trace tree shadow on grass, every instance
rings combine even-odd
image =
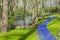
[[[19,39],[17,40],[24,40],[36,31],[34,28],[33,30],[31,30],[26,34]]]
[[[26,34],[20,34],[22,35],[18,34],[13,34],[15,35],[10,35],[0,36],[1,39],[5,40],[9,40],[10,39],[15,36],[15,37],[19,36],[18,37],[22,36],[21,37],[25,35]],[[15,38],[13,38],[13,39],[14,39]]]
[[[36,28],[35,30],[36,27],[34,28],[27,33],[25,34],[14,34],[10,35],[0,36],[0,38],[6,38],[3,40],[7,40],[11,38],[9,37],[16,36],[22,37],[17,40],[24,40],[36,31]]]

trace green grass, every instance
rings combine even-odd
[[[0,40],[36,40],[36,30],[13,30],[7,33],[0,33]]]
[[[5,33],[0,33],[0,40],[37,40],[37,34],[36,29],[32,29],[34,30],[13,30],[9,32]],[[57,32],[60,31],[60,21],[57,17],[56,19],[53,19],[48,25],[47,23],[47,27],[52,34],[56,37],[57,36]],[[39,21],[38,20],[37,24],[41,24],[47,19],[44,19]]]
[[[60,31],[60,21],[57,17],[56,19],[53,19],[47,26],[47,27],[50,31],[55,37],[57,36],[57,32]]]

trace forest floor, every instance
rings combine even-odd
[[[5,33],[0,33],[0,40],[37,40],[37,30],[35,29],[31,30],[13,30],[9,32]],[[48,30],[49,30],[56,38],[58,34],[59,35],[60,35],[59,33],[60,31],[60,16],[57,15],[59,14],[56,14],[59,18],[56,18],[49,22],[47,25]],[[46,20],[47,19],[43,19],[45,20],[40,20],[42,21],[38,22],[38,24],[41,23],[39,24],[44,23],[42,22]],[[59,36],[57,37],[60,37],[60,36]]]

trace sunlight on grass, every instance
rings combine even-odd
[[[37,35],[35,31],[34,33],[29,36],[26,40],[37,40]]]
[[[53,19],[47,26],[47,27],[50,31],[56,38],[57,34],[57,33],[60,29],[60,20],[56,18],[57,19]]]
[[[13,30],[7,33],[0,33],[0,40],[21,40],[19,39],[24,40],[22,39],[27,40],[36,40],[36,30]],[[33,32],[32,33],[32,31],[33,31]]]

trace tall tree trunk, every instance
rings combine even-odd
[[[25,26],[25,16],[26,4],[26,0],[23,0],[24,10],[22,11],[24,11],[23,15],[24,17],[23,16],[24,24]]]
[[[1,18],[2,14],[1,16],[2,12],[1,13],[2,9],[1,11],[1,5],[0,6],[0,33],[1,31],[1,24],[2,26]],[[1,3],[2,5],[1,0],[0,1],[0,5]]]
[[[3,10],[2,17],[2,21],[1,32],[7,32],[8,24],[8,0],[3,0]]]
[[[1,31],[1,17],[0,17],[0,31]],[[0,15],[1,16],[1,15]]]
[[[36,12],[35,23],[37,23],[38,19],[38,0],[36,0]]]

